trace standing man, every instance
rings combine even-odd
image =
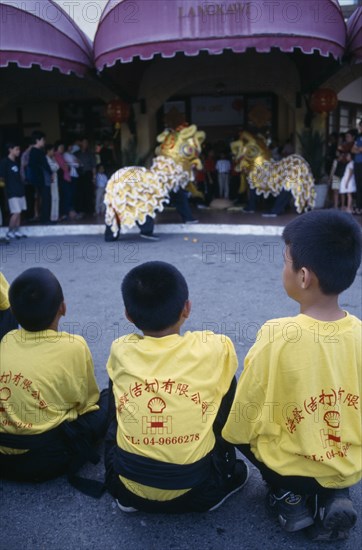
[[[18,239],[27,236],[20,231],[21,219],[21,212],[27,210],[24,185],[20,176],[20,169],[17,161],[20,155],[20,146],[13,143],[8,143],[7,148],[8,156],[0,162],[0,177],[4,179],[5,183],[6,194],[8,199],[10,214],[9,229],[6,235],[6,240],[9,241],[12,239]]]
[[[354,161],[354,172],[356,184],[356,207],[354,213],[358,215],[362,215],[362,119],[360,119],[358,125],[359,134],[356,139],[352,148],[352,152],[355,154]]]
[[[50,220],[50,185],[46,185],[45,173],[51,177],[52,173],[46,158],[44,150],[45,144],[45,134],[40,131],[34,131],[32,135],[33,145],[30,151],[28,166],[28,178],[31,184],[35,186],[36,192],[36,199],[37,210],[40,216],[40,223],[48,223]]]

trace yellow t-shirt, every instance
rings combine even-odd
[[[9,285],[6,279],[2,273],[0,271],[0,311],[5,310],[9,308],[10,304],[8,299],[8,295]]]
[[[359,482],[362,474],[361,388],[362,350],[362,321],[347,313],[342,320],[331,322],[319,321],[305,315],[271,320],[262,327],[253,346],[245,359],[244,370],[240,377],[232,409],[222,433],[226,440],[235,444],[249,443],[256,458],[281,475],[288,476],[303,476],[315,478],[323,487],[347,487]]]
[[[126,451],[168,463],[191,464],[202,458],[214,447],[215,441],[212,426],[223,396],[227,393],[238,365],[237,358],[232,342],[226,336],[205,332],[186,332],[183,336],[174,335],[158,338],[133,334],[125,336],[113,342],[107,368],[109,376],[112,381],[117,413],[117,442],[119,447]],[[163,490],[142,485],[121,477],[122,481],[129,490],[146,499],[161,500],[168,500],[183,494],[185,490]]]
[[[78,416],[98,409],[99,391],[95,377],[92,357],[86,342],[81,336],[50,330],[39,332],[29,332],[22,329],[9,332],[0,344],[0,432],[23,435],[39,434],[55,428],[65,421],[75,420]],[[0,452],[11,454],[15,452],[5,447],[0,447]]]

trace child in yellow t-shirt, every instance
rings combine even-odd
[[[106,431],[108,400],[106,393],[100,397],[90,350],[81,336],[58,331],[59,321],[66,311],[62,288],[58,280],[49,270],[42,268],[32,268],[25,271],[12,282],[9,291],[9,299],[12,310],[21,328],[8,333],[0,344],[0,476],[16,480],[41,481],[66,473],[70,481],[81,488],[82,483],[74,477],[76,470],[88,460],[95,462],[98,458],[91,445]]]
[[[360,481],[362,473],[361,394],[362,362],[362,321],[339,307],[338,295],[352,284],[361,262],[361,228],[349,214],[334,210],[308,212],[286,225],[283,235],[286,246],[284,260],[283,283],[288,296],[300,304],[300,315],[272,320],[262,326],[256,342],[245,359],[244,370],[239,379],[232,411],[222,432],[223,438],[232,443],[258,467],[264,479],[270,486],[269,503],[277,513],[282,527],[291,533],[308,527],[308,533],[313,540],[336,540],[346,538],[357,517],[348,489]]]
[[[230,409],[236,385],[237,357],[231,341],[227,337],[209,332],[187,332],[181,336],[180,330],[191,309],[186,281],[180,272],[170,264],[155,261],[139,265],[127,274],[122,284],[122,293],[127,317],[144,335],[130,334],[113,342],[107,368],[113,388],[115,417],[106,438],[105,456],[107,489],[115,498],[120,509],[126,512],[137,511],[175,513],[212,510],[218,507],[232,494],[242,488],[248,477],[246,463],[236,459],[234,447],[221,439],[220,432]]]
[[[4,275],[0,271],[0,341],[10,331],[17,328],[18,324],[10,309],[10,304],[8,299],[8,295],[9,285]]]

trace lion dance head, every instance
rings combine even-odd
[[[171,158],[178,164],[180,164],[185,171],[189,171],[193,168],[200,169],[202,168],[201,162],[199,158],[201,151],[201,146],[205,138],[205,133],[202,131],[198,131],[196,125],[188,125],[184,124],[175,129],[165,129],[161,134],[157,136],[157,140],[160,144],[156,150],[156,154]]]

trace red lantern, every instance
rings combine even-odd
[[[338,98],[336,92],[333,90],[325,88],[321,88],[312,93],[310,100],[310,107],[314,112],[319,113],[327,113],[334,110],[338,104]]]
[[[111,100],[107,105],[106,113],[111,122],[118,126],[122,123],[127,121],[130,115],[130,108],[129,104],[124,101],[120,99]]]

